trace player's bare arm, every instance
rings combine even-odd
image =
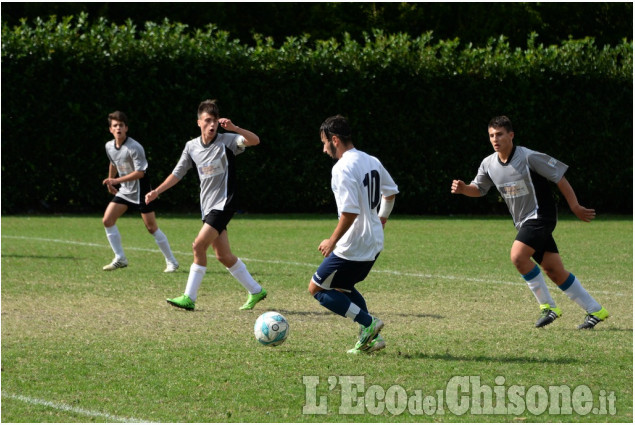
[[[594,209],[589,209],[582,206],[579,203],[572,187],[566,178],[562,176],[562,178],[557,184],[560,191],[565,198],[571,210],[579,219],[583,221],[588,222],[595,218],[596,214]]]
[[[258,136],[254,133],[248,130],[239,127],[234,124],[230,119],[226,118],[220,118],[218,122],[221,127],[226,130],[232,132],[239,134],[245,139],[245,146],[254,146],[259,144],[260,140]]]
[[[453,180],[451,187],[451,194],[462,194],[471,197],[478,197],[482,196],[479,189],[475,185],[471,184],[469,185],[465,184],[462,180]]]
[[[170,174],[159,186],[146,194],[145,199],[145,203],[148,204],[158,198],[160,194],[166,191],[178,183],[181,180],[173,174]]]
[[[145,172],[139,170],[123,176],[116,178],[110,177],[105,180],[101,183],[108,186],[112,186],[126,182],[140,179],[144,176]]]
[[[318,249],[325,258],[332,253],[335,248],[337,243],[341,238],[348,230],[352,225],[356,218],[357,218],[358,214],[344,212],[341,215],[337,226],[330,238],[322,241],[318,248]]]

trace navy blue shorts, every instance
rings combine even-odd
[[[203,220],[204,223],[206,223],[215,229],[219,234],[223,231],[227,229],[227,225],[235,213],[232,211],[227,211],[213,210],[207,214]]]
[[[559,253],[555,240],[552,235],[557,223],[554,221],[549,221],[534,219],[525,221],[522,226],[515,239],[529,246],[535,250],[535,252],[532,256],[537,263],[541,265],[545,252]]]
[[[313,276],[312,281],[323,289],[340,289],[349,292],[354,288],[355,284],[362,281],[367,277],[377,258],[372,261],[352,261],[341,258],[332,253],[325,258]]]

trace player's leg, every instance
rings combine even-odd
[[[578,304],[587,314],[585,321],[578,327],[581,329],[588,329],[592,328],[598,323],[609,317],[608,313],[586,290],[575,275],[566,270],[564,266],[560,255],[556,252],[545,252],[541,265],[545,272],[549,277],[570,299]]]
[[[173,254],[167,237],[158,226],[154,210],[149,212],[142,212],[141,215],[145,226],[148,231],[154,238],[160,250],[164,256],[166,261],[166,268],[163,272],[175,272],[179,266],[178,262]]]
[[[534,295],[541,309],[541,314],[535,325],[537,327],[543,327],[551,323],[556,319],[562,315],[561,310],[558,308],[549,291],[543,274],[539,266],[534,263],[530,258],[535,254],[535,250],[522,242],[515,240],[512,246],[511,255],[512,261]]]
[[[108,204],[102,220],[109,243],[115,255],[115,257],[111,263],[103,267],[103,270],[110,271],[126,267],[128,264],[121,241],[121,236],[116,224],[118,218],[122,216],[128,208],[127,204],[117,202],[119,198],[116,198]]]
[[[244,305],[239,308],[242,310],[251,310],[260,301],[266,298],[267,292],[259,283],[254,280],[243,261],[234,255],[231,250],[227,230],[223,230],[217,239],[215,239],[212,245],[216,255],[217,260],[223,264],[234,278],[239,281],[244,288],[248,291],[248,298]]]
[[[354,303],[347,293],[354,289],[354,285],[366,278],[374,262],[358,262],[348,261],[331,254],[321,264],[309,283],[308,289],[312,296],[325,308],[343,317],[347,317],[360,324],[363,328],[355,349],[360,350],[366,350],[382,328],[384,323],[379,319],[370,315],[367,310]],[[365,305],[365,301],[362,296],[361,302]]]
[[[194,261],[190,268],[185,291],[182,296],[165,300],[171,305],[188,310],[193,310],[195,306],[195,302],[197,298],[197,294],[203,279],[206,272],[207,260],[206,251],[212,243],[219,235],[218,231],[207,223],[204,223],[193,244],[193,249]]]
[[[535,324],[536,327],[543,327],[551,323],[561,316],[562,312],[557,306],[550,293],[543,274],[540,268],[532,259],[532,258],[540,265],[544,251],[545,239],[551,236],[551,232],[553,228],[550,224],[546,225],[536,220],[530,220],[521,227],[512,246],[510,254],[510,259],[525,281],[537,300],[541,311],[541,315]]]

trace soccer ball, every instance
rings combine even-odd
[[[285,341],[289,334],[289,325],[284,316],[277,312],[271,311],[259,316],[254,325],[254,333],[258,342],[266,346],[276,346],[281,345]]]

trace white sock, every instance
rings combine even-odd
[[[171,250],[169,242],[167,236],[159,229],[153,234],[153,236],[159,248],[163,254],[167,262],[174,264],[178,263]]]
[[[206,272],[206,267],[198,265],[194,263],[191,266],[185,291],[185,295],[187,295],[192,301],[196,301],[198,291],[202,282],[204,276]]]
[[[105,228],[107,238],[113,251],[115,255],[116,260],[124,260],[126,259],[122,245],[121,236],[116,225]]]
[[[567,296],[581,307],[588,313],[593,313],[601,310],[601,306],[582,286],[579,280],[571,273],[569,277],[560,287]]]
[[[231,268],[227,268],[231,275],[235,278],[247,289],[250,294],[255,294],[261,292],[262,288],[253,278],[248,271],[245,264],[239,259]]]
[[[537,265],[527,274],[522,276],[526,281],[528,286],[534,294],[535,297],[539,304],[542,305],[547,304],[552,307],[556,307],[555,302],[551,296],[546,284],[544,277],[539,267]]]

